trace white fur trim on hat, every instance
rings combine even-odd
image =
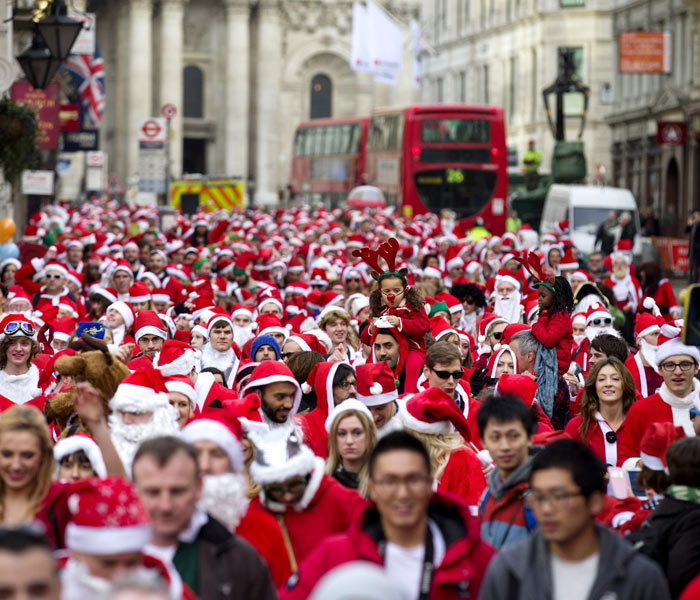
[[[121,527],[93,527],[79,526],[71,522],[67,524],[65,539],[67,548],[73,551],[94,555],[107,555],[141,551],[150,541],[152,534],[152,526],[144,525]]]
[[[351,398],[342,402],[334,408],[328,416],[325,422],[325,429],[329,434],[334,421],[339,417],[339,416],[348,411],[355,410],[365,414],[373,423],[373,417],[367,406],[360,401]]]
[[[657,367],[662,364],[665,360],[671,356],[682,355],[686,355],[691,357],[695,361],[696,365],[700,364],[700,353],[696,347],[683,344],[679,338],[674,338],[661,344],[658,348],[656,354],[656,361]]]
[[[167,339],[167,334],[165,330],[150,325],[148,326],[144,326],[139,329],[135,332],[135,341],[138,342],[145,335],[154,335],[163,339],[163,340]]]
[[[399,407],[398,416],[405,428],[411,429],[420,433],[436,435],[446,435],[454,431],[452,424],[447,420],[438,421],[430,423],[420,420],[412,415],[407,409],[407,402],[400,402]]]
[[[234,473],[242,473],[244,468],[242,445],[233,432],[227,428],[224,424],[217,421],[204,418],[199,418],[189,423],[181,430],[180,435],[182,439],[191,444],[198,441],[210,441],[221,447],[226,453],[231,463],[231,468]]]
[[[117,388],[115,394],[109,402],[109,408],[114,411],[141,413],[152,412],[161,407],[170,406],[168,395],[163,392],[156,392],[146,387],[132,384],[121,383]]]
[[[192,350],[186,349],[182,355],[169,363],[162,365],[158,364],[158,359],[160,358],[160,354],[156,356],[154,363],[154,367],[158,368],[162,374],[167,377],[175,375],[189,375],[194,367],[196,362],[195,354]]]
[[[423,277],[429,277],[437,279],[442,279],[443,275],[440,270],[434,267],[428,266],[423,271]]]
[[[594,319],[598,319],[611,318],[611,314],[606,310],[597,310],[593,312],[592,311],[591,315],[587,316],[586,321],[586,325],[589,325]]]
[[[59,439],[53,449],[54,459],[58,464],[65,457],[82,450],[87,457],[93,469],[98,477],[103,478],[107,476],[107,469],[101,452],[98,445],[88,437],[84,435],[72,435],[68,437]]]
[[[182,381],[174,381],[167,381],[165,384],[169,392],[174,392],[182,394],[188,398],[192,407],[193,408],[196,403],[197,394],[193,386],[186,383]]]
[[[572,325],[577,324],[585,325],[586,323],[586,315],[580,312],[574,315],[572,319]]]
[[[462,258],[458,256],[457,256],[447,261],[446,266],[446,270],[450,270],[453,268],[460,266],[464,266],[464,262]]]
[[[317,324],[320,323],[323,318],[328,314],[332,312],[341,312],[347,315],[347,311],[343,307],[331,304],[323,308],[319,315],[315,318]]]
[[[660,328],[657,324],[653,324],[638,333],[636,337],[640,338],[653,333],[660,332]]]
[[[135,318],[133,310],[123,301],[118,301],[112,303],[106,310],[114,310],[119,313],[124,321],[125,326],[127,330],[131,328],[134,322],[134,318]]]
[[[263,486],[274,483],[280,483],[296,476],[304,476],[309,474],[317,466],[316,456],[307,445],[301,445],[300,452],[283,464],[275,467],[267,466],[261,466],[255,460],[250,466],[250,473],[253,480],[258,484]]]
[[[398,398],[398,390],[393,390],[386,393],[368,396],[364,396],[357,394],[356,398],[366,406],[371,407],[384,405],[388,403],[396,401]]]
[[[642,462],[644,466],[651,470],[656,471],[665,471],[666,469],[661,458],[656,456],[650,455],[640,450],[640,457]]]
[[[302,351],[307,352],[311,351],[310,347],[304,339],[298,336],[289,336],[285,341],[285,343],[291,341],[295,343],[300,347]],[[308,391],[304,393],[309,393]],[[302,388],[303,390],[303,385]]]
[[[265,304],[272,303],[276,305],[280,310],[280,311],[284,311],[284,305],[278,299],[270,297],[261,300],[258,305],[258,312],[260,312],[262,308]]]
[[[295,387],[295,398],[293,407],[290,413],[290,417],[298,411],[301,402],[302,390],[297,380],[293,377],[286,375],[276,374],[249,382],[243,390],[243,395],[249,393],[253,388],[264,387],[269,384],[281,382],[287,382],[292,383]]]
[[[515,277],[510,275],[497,275],[495,284],[496,288],[500,282],[505,282],[511,284],[517,290],[521,290],[521,284],[519,280]]]

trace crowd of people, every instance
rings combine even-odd
[[[14,598],[325,599],[652,599],[700,597],[700,412],[699,349],[682,342],[683,314],[672,288],[655,262],[633,266],[629,240],[620,239],[610,253],[581,256],[569,238],[566,221],[542,237],[526,225],[498,236],[481,226],[467,231],[448,214],[399,218],[389,210],[326,209],[321,206],[183,217],[163,232],[156,208],[91,202],[82,205],[52,204],[32,216],[19,241],[20,258],[3,260],[0,271],[0,587]]]

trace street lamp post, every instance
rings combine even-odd
[[[76,39],[82,28],[82,23],[67,16],[67,8],[64,0],[54,0],[49,15],[38,22],[37,25],[39,32],[44,39],[53,57],[63,61],[67,58]]]
[[[36,29],[33,34],[31,46],[21,54],[16,57],[27,79],[34,89],[45,89],[49,84],[61,64],[61,60],[53,57],[43,38]]]

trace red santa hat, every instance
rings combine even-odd
[[[135,282],[130,286],[129,291],[129,302],[133,304],[134,303],[140,303],[150,301],[152,300],[152,296],[150,290],[146,284],[142,282]]]
[[[354,398],[349,398],[334,407],[328,416],[325,422],[325,428],[328,434],[330,432],[333,424],[337,419],[341,418],[343,414],[353,410],[365,414],[373,424],[373,418],[372,414],[364,403]]]
[[[356,366],[356,379],[357,391],[356,398],[366,406],[379,406],[398,400],[398,394],[395,377],[387,363],[382,361],[375,363],[368,363]]]
[[[531,329],[530,326],[522,323],[512,323],[507,325],[503,332],[501,340],[501,344],[508,344],[513,336],[517,333],[521,331],[526,331]]]
[[[100,286],[91,286],[89,292],[91,296],[98,295],[106,299],[111,303],[116,303],[118,299],[118,295],[117,291],[113,288],[104,288]]]
[[[103,479],[91,478],[72,485],[72,493],[68,500],[68,507],[72,516],[66,528],[66,547],[71,551],[93,555],[108,555],[142,551],[151,538],[152,530],[150,519],[132,483],[118,477],[111,476]]]
[[[700,364],[700,353],[697,347],[684,344],[681,339],[681,329],[665,323],[660,329],[660,334],[656,354],[656,363],[657,367],[671,356],[682,355],[686,355],[690,357],[695,361],[696,365]]]
[[[292,383],[295,388],[295,395],[293,407],[289,414],[289,419],[297,412],[301,401],[302,391],[296,378],[289,368],[283,362],[272,360],[268,360],[263,362],[255,368],[248,382],[242,392],[244,395],[248,393],[253,392],[258,388],[264,387],[272,383],[285,382]]]
[[[154,335],[163,339],[163,340],[167,339],[167,332],[164,330],[163,325],[157,313],[152,310],[141,310],[136,315],[133,328],[135,341],[138,343],[141,338],[145,335]]]
[[[109,306],[107,310],[115,310],[121,315],[127,330],[131,329],[132,325],[134,324],[135,318],[135,314],[133,309],[130,304],[123,301],[116,301]]]
[[[320,329],[312,329],[303,333],[314,336],[322,345],[325,349],[325,352],[320,352],[323,354],[332,352],[333,346],[332,342],[328,334],[324,331]]]
[[[231,318],[234,319],[238,316],[244,316],[249,317],[252,321],[254,317],[253,309],[246,305],[240,304],[234,304],[232,307]]]
[[[54,339],[57,339],[61,341],[68,342],[75,331],[77,323],[76,318],[69,316],[64,316],[56,321],[54,324]]]
[[[479,334],[477,340],[481,344],[485,342],[491,328],[496,324],[500,322],[506,323],[507,326],[509,323],[507,319],[498,316],[492,313],[489,313],[484,315],[484,316],[479,324],[478,330]]]
[[[521,284],[519,280],[515,277],[512,271],[505,269],[500,269],[497,273],[495,281],[495,288],[502,282],[508,283],[514,286],[518,292],[521,288]]]
[[[124,259],[118,259],[116,266],[112,269],[111,277],[113,277],[117,272],[122,271],[128,273],[131,278],[134,279],[134,274],[128,262]],[[152,255],[155,252],[160,252],[156,250],[151,252]],[[161,251],[161,253],[166,261],[164,254]]]
[[[57,464],[64,458],[79,451],[83,451],[90,463],[95,474],[99,477],[103,478],[107,476],[107,470],[100,448],[92,437],[85,433],[78,432],[67,437],[59,439],[56,443],[53,449],[54,458]]]
[[[75,284],[81,291],[84,286],[85,280],[85,274],[72,270],[67,271],[67,280]]]
[[[233,332],[233,323],[230,317],[226,314],[221,313],[217,313],[208,320],[207,327],[207,339],[209,339],[211,335],[212,330],[216,324],[220,323],[229,325]]]
[[[586,325],[586,315],[582,312],[578,312],[573,315],[572,314],[571,320],[572,326],[575,325]]]
[[[153,412],[158,409],[169,405],[168,391],[165,385],[165,381],[160,371],[156,369],[139,369],[127,376],[119,385],[109,404],[110,410],[115,411],[142,413]]]
[[[593,281],[589,274],[585,271],[581,269],[579,269],[570,275],[571,280],[575,279],[579,279],[583,281],[584,282],[589,282]]]
[[[265,335],[280,334],[286,338],[289,333],[287,329],[283,327],[281,321],[276,315],[270,313],[266,313],[259,316],[257,320],[258,328],[257,336]]]
[[[570,224],[569,220],[560,220],[555,224],[555,228],[558,235],[564,235],[568,233],[569,231]]]
[[[37,340],[37,331],[34,323],[21,314],[9,314],[0,321],[0,340],[4,339],[6,335],[12,337],[25,337],[35,341]]]
[[[247,433],[251,431],[264,432],[269,431],[269,426],[264,423],[260,412],[261,402],[260,398],[256,393],[251,393],[246,395],[242,398],[229,401],[225,401],[225,406],[237,416],[241,425],[243,431]]]
[[[169,294],[164,289],[160,288],[154,288],[151,293],[151,298],[154,303],[165,303],[169,304],[171,301]]]
[[[448,307],[450,314],[454,314],[463,311],[463,306],[459,299],[452,295],[446,292],[441,292],[435,296],[435,301],[443,301]]]
[[[301,333],[303,334],[289,336],[285,342],[293,341],[305,352],[313,351],[324,355],[327,351],[325,347],[318,338],[307,333]]]
[[[611,315],[605,306],[600,303],[593,303],[588,309],[586,313],[586,327],[595,319],[610,319]]]
[[[539,310],[539,304],[537,300],[528,301],[525,308],[526,318],[528,322],[532,319]]]
[[[230,461],[232,473],[242,473],[244,469],[243,453],[241,442],[242,433],[241,426],[237,417],[232,411],[222,408],[212,408],[206,410],[200,415],[189,420],[185,427],[181,430],[180,435],[185,441],[192,444],[198,441],[207,441],[217,444],[227,455]]]
[[[448,260],[445,267],[448,272],[454,268],[463,267],[465,264],[463,259],[459,256],[455,256],[455,257]]]
[[[559,268],[563,270],[575,270],[579,268],[579,263],[574,259],[572,250],[573,249],[569,248],[564,252]]]
[[[310,288],[308,283],[303,281],[291,283],[285,288],[285,293],[295,295],[301,295],[305,297],[310,293]]]
[[[640,442],[640,457],[643,465],[653,471],[667,471],[666,453],[669,447],[674,441],[686,437],[684,430],[681,426],[674,426],[672,422],[652,422],[644,433]]]
[[[267,304],[273,304],[278,307],[281,312],[284,312],[284,306],[280,299],[273,297],[264,297],[259,303],[257,309],[259,313],[263,313],[262,312],[263,307]]]
[[[431,266],[427,266],[423,271],[423,277],[429,277],[437,279],[442,281],[443,274],[440,270]]]
[[[509,346],[505,345],[498,350],[492,353],[488,363],[487,369],[488,377],[494,379],[498,376],[496,373],[498,362],[504,353],[509,353],[513,363],[514,374],[518,372],[518,363],[516,355]]]
[[[58,262],[53,261],[46,264],[44,268],[44,272],[47,273],[50,271],[58,273],[66,279],[68,275],[68,271],[64,265]]]
[[[317,285],[322,286],[328,285],[329,281],[325,270],[319,267],[313,269],[309,282],[312,287]]]
[[[536,381],[527,375],[513,374],[502,374],[495,386],[495,393],[499,396],[514,396],[520,398],[528,407],[532,405],[535,399],[535,395],[537,390],[537,385]]]
[[[165,340],[160,352],[154,361],[154,367],[158,368],[162,375],[166,376],[183,375],[189,375],[194,367],[196,362],[195,349],[187,343],[173,339]]]
[[[656,317],[661,317],[661,312],[653,297],[648,296],[643,299],[642,304],[644,308],[652,313]]]
[[[190,400],[190,405],[193,410],[196,403],[197,395],[192,381],[187,375],[173,375],[168,377],[167,378],[165,384],[168,392],[174,392],[182,394]]]
[[[617,242],[615,249],[617,252],[628,253],[632,253],[632,241],[628,239],[622,239]]]
[[[453,399],[441,389],[434,387],[409,397],[405,403],[400,403],[398,415],[405,428],[424,434],[435,435],[448,435],[455,430],[460,433],[465,441],[470,441],[471,436],[466,418]]]
[[[438,315],[431,318],[430,323],[431,334],[437,342],[442,338],[447,336],[453,333],[457,333],[455,329],[450,325],[444,317]]]
[[[326,414],[330,413],[335,405],[333,390],[333,381],[337,370],[340,365],[348,363],[332,362],[323,362],[315,364],[301,388],[303,393],[308,394],[314,391],[317,399],[317,405],[316,409]]]
[[[640,338],[650,334],[660,332],[661,327],[665,322],[662,317],[657,317],[649,313],[639,313],[636,315],[635,326],[635,334],[637,338]]]

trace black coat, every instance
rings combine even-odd
[[[667,576],[672,596],[676,599],[688,584],[700,571],[700,504],[675,499],[667,496],[652,513],[640,529],[632,534],[628,538],[640,552],[659,563]]]

